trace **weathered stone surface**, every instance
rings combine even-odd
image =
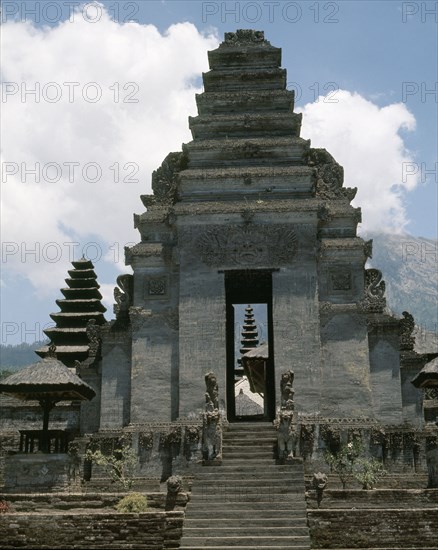
[[[140,514],[121,514],[115,513],[95,514],[58,514],[54,522],[54,516],[45,514],[5,514],[0,525],[2,548],[16,548],[18,543],[21,548],[46,548],[51,549],[78,548],[82,549],[99,548],[121,549],[126,548],[144,548],[161,550],[171,548],[178,548],[182,530],[183,512],[148,512]]]

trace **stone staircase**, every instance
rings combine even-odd
[[[204,467],[196,475],[193,483],[191,500],[188,504],[180,548],[185,550],[238,548],[247,549],[264,549],[287,548],[293,550],[310,550],[310,539],[307,524],[303,467],[299,461],[286,465],[277,465],[274,456],[276,445],[276,432],[271,423],[238,423],[230,425],[223,437],[223,462],[221,466]]]

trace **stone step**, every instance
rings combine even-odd
[[[248,546],[241,543],[238,547],[243,550],[254,550],[255,547],[259,550],[272,550],[285,547],[282,545],[262,545],[258,544],[256,547],[253,545]],[[182,550],[204,550],[206,547],[210,550],[223,550],[228,547],[220,546],[195,546],[191,545],[189,546],[181,545],[179,548]],[[310,543],[305,545],[299,544],[295,544],[289,547],[292,550],[310,550]],[[391,548],[389,549],[368,549],[371,550],[396,550]],[[424,550],[436,550],[436,548],[425,548]],[[361,549],[364,550],[369,550],[367,549]]]
[[[295,485],[301,487],[303,491],[305,486],[302,477],[298,474],[293,474],[286,475],[283,473],[275,473],[259,472],[258,474],[233,472],[224,472],[222,476],[214,473],[200,475],[196,477],[196,482],[194,482],[194,487],[199,484],[210,485],[220,482],[227,484],[233,484],[238,483],[242,484],[247,483],[251,484],[256,483],[272,482],[276,484],[286,483]]]
[[[283,136],[288,135],[299,136],[301,125],[301,114],[293,113],[262,113],[242,114],[238,113],[232,114],[208,115],[203,115],[195,117],[189,117],[189,125],[194,139],[210,139],[213,137],[237,137],[244,136],[249,137],[276,136]]]
[[[261,512],[259,517],[253,517],[253,513],[238,518],[232,517],[219,517],[214,520],[214,527],[218,528],[223,526],[229,528],[244,526],[253,526],[254,530],[260,527],[267,528],[281,527],[296,528],[296,527],[303,528],[303,520],[306,520],[305,516],[301,515],[294,517],[277,517],[277,514],[271,518],[264,515],[270,511],[264,511],[266,512]],[[212,527],[212,522],[211,517],[202,518],[198,517],[186,517],[184,521],[184,527]]]
[[[186,519],[190,519],[194,521],[221,521],[226,522],[235,520],[236,517],[250,521],[256,521],[265,522],[285,520],[286,521],[300,522],[305,526],[307,519],[307,513],[304,505],[300,510],[295,505],[286,509],[280,507],[273,509],[272,503],[253,503],[247,508],[236,509],[233,502],[224,510],[222,504],[214,508],[210,503],[208,509],[205,506],[197,505],[192,506],[191,502],[187,508]],[[254,504],[262,504],[262,506],[254,507]]]
[[[256,49],[251,48],[245,49],[239,49],[238,51],[230,45],[228,48],[221,48],[208,52],[209,66],[212,70],[228,69],[232,68],[237,71],[251,67],[255,67],[259,68],[263,67],[278,68],[281,64],[281,49],[273,47]]]
[[[238,444],[243,445],[250,445],[251,443],[254,445],[269,445],[277,443],[277,436],[269,433],[265,434],[260,434],[259,438],[251,434],[249,434],[242,436],[238,433],[231,432],[233,433],[225,433],[223,436],[223,441],[228,444],[234,445]]]
[[[231,440],[227,441],[223,441],[223,451],[229,451],[238,450],[247,452],[254,451],[273,451],[276,446],[276,442],[272,441],[263,441],[259,443],[252,441]]]
[[[211,71],[203,74],[203,78],[204,88],[206,92],[236,91],[267,90],[281,90],[286,88],[286,70],[279,68],[252,68],[245,70],[237,71],[226,69]]]
[[[255,536],[245,536],[195,537],[186,537],[184,534],[180,548],[189,548],[192,550],[197,547],[211,548],[212,547],[223,548],[247,546],[251,548],[257,548],[261,545],[268,546],[268,545],[292,549],[296,548],[295,544],[305,548],[310,548],[310,540],[309,536],[277,536],[273,537]]]
[[[311,198],[312,194],[315,169],[313,167],[292,165],[293,166],[276,166],[232,167],[224,166],[220,168],[187,169],[181,172],[179,176],[180,182],[179,193],[182,200],[190,200],[203,198],[209,200],[225,200],[231,198],[240,200],[241,196],[264,196],[268,197]],[[253,432],[246,434],[242,432],[224,431],[224,438],[236,437],[240,434],[240,439],[253,438]],[[270,429],[259,433],[273,438],[277,435]]]
[[[193,141],[184,145],[184,149],[188,154],[188,168],[203,167],[241,166],[243,164],[249,166],[285,165],[292,163],[303,165],[305,163],[304,158],[310,146],[310,142],[301,138],[289,136],[285,137],[243,138],[232,138],[228,139],[222,138],[197,141]]]
[[[227,431],[243,431],[250,432],[250,431],[258,433],[263,429],[268,429],[275,430],[274,426],[273,426],[272,422],[263,422],[259,421],[255,422],[247,422],[243,421],[241,422],[235,422],[229,423],[227,427]]]
[[[252,468],[251,467],[252,460],[256,461],[258,460],[275,461],[276,457],[273,451],[242,451],[243,450],[227,451],[225,448],[223,451],[222,460],[227,464],[233,464],[238,460],[242,461],[246,461],[248,468]]]
[[[292,501],[299,501],[304,498],[302,489],[300,488],[294,490],[289,487],[265,487],[261,488],[253,487],[240,487],[234,488],[230,486],[226,486],[215,489],[205,489],[201,488],[197,490],[192,489],[192,501],[194,502],[198,499],[206,501],[215,500],[225,502],[240,500],[254,500],[258,501],[262,500],[270,502],[280,499],[285,499],[289,498]]]
[[[223,527],[218,527],[214,521],[213,526],[199,527],[191,527],[187,525],[184,526],[184,535],[190,537],[205,537],[203,538],[233,536],[231,537],[252,536],[256,535],[266,537],[271,536],[275,537],[280,536],[297,536],[304,537],[309,535],[307,526],[288,526],[286,525],[269,527],[264,525],[245,525],[241,521],[241,525],[235,526],[228,525]]]
[[[192,495],[190,502],[190,510],[205,507],[208,502],[208,506],[217,510],[220,512],[226,502],[228,508],[233,504],[235,508],[237,507],[248,510],[257,509],[262,506],[267,510],[273,510],[277,509],[286,510],[298,510],[300,506],[305,506],[304,494],[300,495],[298,494],[273,494],[270,496],[254,494],[248,494],[243,498],[238,494],[226,496],[212,495],[210,498],[205,495]]]
[[[220,468],[242,468],[246,470],[246,471],[260,468],[272,466],[274,467],[277,466],[277,459],[273,457],[265,458],[261,459],[257,458],[250,459],[242,457],[229,457],[223,457],[223,461]]]
[[[269,468],[259,469],[255,470],[251,468],[251,470],[223,465],[217,468],[205,468],[203,471],[196,475],[196,479],[231,479],[235,478],[246,479],[257,479],[269,477],[269,479],[294,479],[301,480],[304,485],[303,472],[297,472],[291,468],[288,470],[277,470],[276,464]]]
[[[278,477],[274,479],[270,478],[239,478],[237,477],[233,479],[220,477],[213,479],[204,479],[202,480],[198,479],[197,482],[192,485],[192,491],[201,488],[209,489],[214,487],[227,488],[255,487],[259,489],[273,487],[285,487],[298,489],[302,492],[304,492],[304,484],[302,480],[296,479],[289,479],[282,477]]]
[[[304,476],[303,471],[303,465],[300,463],[295,463],[277,464],[275,460],[251,460],[251,461],[235,459],[230,459],[220,465],[204,466],[198,467],[200,468],[195,471],[200,473],[205,472],[216,472],[229,471],[253,473],[264,472],[273,472],[277,471],[286,473],[291,472],[299,473]]]
[[[216,113],[231,113],[235,112],[240,113],[269,112],[291,112],[294,108],[294,97],[295,95],[293,90],[254,90],[250,92],[233,91],[223,92],[206,92],[196,95],[196,101],[199,114]]]

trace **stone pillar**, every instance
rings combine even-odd
[[[177,386],[174,382],[177,348],[175,335],[177,328],[176,310],[169,309],[154,312],[141,308],[132,307],[130,313],[133,332],[132,337],[131,403],[131,423],[143,423],[153,421],[160,421],[164,422],[174,420],[176,416]]]
[[[298,412],[317,412],[320,408],[320,397],[322,376],[320,360],[319,319],[318,315],[316,266],[309,263],[301,266],[298,261],[292,266],[282,268],[278,271],[273,273],[273,318],[275,379],[277,388],[283,372],[292,369],[295,374],[294,384],[295,390],[295,407]],[[276,401],[279,408],[279,397],[277,392]]]
[[[350,305],[346,304],[325,304],[325,310],[321,316],[322,369],[323,373],[322,381],[324,400],[321,404],[321,412],[324,416],[333,417],[373,417],[372,395],[369,368],[369,359],[367,325],[365,316],[356,312],[355,304]]]
[[[130,422],[131,380],[131,336],[129,330],[125,330],[114,334],[109,333],[105,339],[103,347],[101,403],[100,429],[119,429],[126,425]]]
[[[185,417],[191,414],[198,414],[204,410],[205,400],[205,374],[211,371],[216,374],[219,387],[219,409],[225,408],[226,370],[226,343],[225,328],[226,316],[224,274],[219,273],[217,269],[202,268],[195,270],[182,263],[180,274],[179,339],[179,416]]]
[[[375,415],[381,422],[392,424],[397,424],[402,422],[402,409],[401,392],[400,369],[400,360],[398,326],[398,322],[388,317],[388,324],[384,324],[370,325],[374,328],[369,332],[370,375]]]

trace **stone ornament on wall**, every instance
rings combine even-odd
[[[316,195],[321,198],[326,200],[339,199],[347,199],[349,202],[353,200],[357,192],[357,188],[347,188],[343,187],[344,175],[343,167],[337,163],[331,154],[327,150],[323,149],[311,148],[308,154],[308,165],[315,166],[316,172]]]
[[[374,268],[365,270],[365,279],[364,298],[357,304],[360,310],[366,313],[379,313],[383,312],[386,306],[386,298],[384,297],[386,286],[385,281],[382,280],[382,274],[380,270]]]
[[[351,274],[350,270],[344,270],[342,271],[334,271],[330,273],[331,290],[336,291],[346,291],[351,290]]]
[[[250,29],[240,29],[235,32],[226,32],[224,36],[225,36],[225,42],[220,46],[239,45],[245,43],[253,43],[257,44],[264,43],[267,45],[270,45],[269,41],[265,40],[264,35],[264,31],[258,31]]]
[[[196,242],[196,247],[199,251],[203,262],[212,266],[228,265],[233,266],[251,266],[255,264],[276,265],[289,263],[293,258],[297,250],[297,238],[293,230],[288,225],[264,226],[248,224],[242,226],[211,226],[200,235]]]
[[[402,312],[403,317],[400,321],[400,349],[404,351],[410,351],[414,349],[415,341],[415,337],[413,334],[415,327],[415,323],[414,318],[408,311]]]
[[[133,302],[133,274],[124,274],[117,277],[117,285],[119,286],[114,288],[114,298],[116,302],[114,306],[114,312],[118,318],[125,315],[128,311]]]
[[[167,296],[167,277],[163,276],[157,277],[148,277],[145,282],[145,297],[147,298],[154,297]]]
[[[364,253],[366,258],[372,258],[373,244],[373,239],[371,239],[369,240],[364,242]]]

